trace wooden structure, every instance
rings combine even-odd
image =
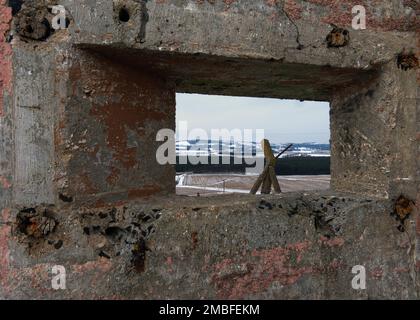
[[[278,158],[291,148],[293,144],[288,145],[286,148],[275,157],[273,154],[270,143],[267,139],[263,139],[261,143],[262,143],[262,147],[264,151],[264,155],[266,160],[265,168],[253,186],[250,193],[252,194],[256,194],[262,184],[261,193],[264,194],[270,194],[273,186],[275,193],[282,193],[281,188],[278,182],[275,170],[276,163]]]

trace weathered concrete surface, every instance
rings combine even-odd
[[[17,118],[22,119],[15,130],[16,140],[15,158],[17,166],[15,196],[19,204],[33,204],[56,202],[60,194],[74,198],[76,193],[103,195],[112,202],[126,199],[136,190],[138,195],[173,191],[173,184],[155,186],[150,179],[152,171],[156,178],[169,173],[170,169],[163,170],[158,166],[149,171],[156,162],[151,155],[158,145],[147,143],[160,128],[172,128],[174,120],[173,91],[321,100],[332,101],[332,181],[335,189],[392,198],[402,192],[414,199],[417,186],[415,146],[418,95],[415,69],[404,71],[397,68],[396,58],[402,51],[416,51],[415,32],[417,28],[416,9],[410,2],[391,1],[387,2],[363,1],[368,13],[368,29],[356,31],[349,26],[353,1],[346,1],[340,6],[334,1],[260,1],[251,2],[237,1],[222,2],[194,1],[110,1],[101,5],[88,1],[61,1],[68,11],[69,29],[52,32],[45,42],[20,31],[23,19],[26,27],[33,20],[32,29],[40,28],[40,22],[28,15],[34,10],[37,18],[51,2],[27,2],[16,16],[13,45],[16,53],[14,59]],[[157,82],[152,95],[161,90],[158,101],[137,101],[136,106],[149,110],[147,114],[137,113],[138,122],[126,112],[112,127],[125,131],[121,141],[106,136],[111,124],[87,116],[82,112],[67,113],[77,104],[85,112],[100,98],[101,104],[117,106],[112,100],[135,101],[138,92],[127,87],[123,80],[113,79],[116,91],[102,88],[107,95],[89,97],[95,89],[80,89],[82,72],[75,72],[75,61],[95,59],[94,63],[115,66],[103,71],[101,77],[110,80],[113,74],[129,69],[138,76],[137,84]],[[346,28],[350,38],[349,45],[338,48],[327,47],[325,38],[332,29],[329,23],[336,23]],[[131,182],[118,180],[129,168],[139,164],[136,174],[129,174]],[[133,125],[141,126],[146,117],[150,117],[149,129],[133,130]],[[144,160],[136,163],[124,158],[122,151]],[[128,21],[121,21],[120,10],[126,11]],[[71,114],[84,118],[80,124],[77,117],[68,119]],[[62,125],[68,121],[72,126],[70,131]],[[38,66],[33,71],[24,65]],[[360,119],[369,126],[361,128]],[[133,123],[125,128],[128,117]],[[116,93],[124,92],[124,100]],[[51,19],[50,14],[45,13],[45,19]],[[158,120],[156,112],[163,112]],[[52,141],[51,129],[56,134]],[[362,95],[366,95],[365,101],[360,101]],[[68,175],[78,181],[69,181]],[[70,138],[77,132],[77,139]],[[93,182],[89,175],[97,177]]]
[[[54,232],[41,239],[28,238],[17,230],[9,241],[9,256],[12,262],[3,282],[2,293],[4,298],[93,298],[122,299],[127,298],[158,299],[238,299],[261,298],[267,299],[384,298],[402,299],[418,297],[414,257],[415,248],[414,219],[406,220],[407,232],[403,233],[397,230],[397,221],[389,214],[394,209],[389,201],[369,200],[343,195],[315,194],[250,198],[246,196],[224,197],[217,199],[166,198],[159,201],[145,202],[111,208],[68,210],[55,212],[58,225]],[[57,263],[67,268],[67,290],[57,292],[51,288],[51,267]],[[356,291],[351,288],[352,268],[356,265],[364,265],[367,271],[367,291]]]
[[[0,221],[4,221],[8,219],[8,214],[11,203],[13,163],[12,165],[13,141],[12,128],[13,124],[11,106],[12,80],[12,50],[10,44],[6,42],[5,33],[9,31],[12,17],[11,9],[6,6],[6,0],[1,0],[0,3],[0,182]],[[1,223],[0,228],[0,284],[4,285],[7,275],[9,266],[8,245],[8,238],[10,229]]]
[[[121,1],[59,1],[68,11],[69,29],[54,31],[47,28],[53,16],[46,7],[53,1],[25,1],[13,18],[5,0],[0,2],[0,298],[403,298],[417,298],[420,284],[417,276],[420,265],[420,182],[420,71],[415,66],[408,71],[397,67],[397,56],[404,52],[420,53],[418,4],[412,1],[258,0],[202,1],[197,0]],[[174,192],[174,168],[159,166],[155,160],[155,136],[158,129],[175,127],[175,91],[187,92],[321,100],[331,101],[332,157],[332,191],[325,195],[294,195],[286,197],[270,197],[262,204],[260,198],[245,197],[213,199],[147,198]],[[405,222],[405,232],[397,230],[398,223],[390,216],[395,199],[401,194],[417,202],[417,208]],[[51,291],[51,267],[58,264],[66,266],[68,273],[68,291]],[[353,265],[365,265],[368,271],[368,290],[359,292],[350,289]],[[329,47],[325,40],[332,29],[331,22],[349,31],[350,42],[344,47]],[[365,5],[368,16],[368,30],[351,30],[351,7],[357,4]],[[340,195],[336,192],[348,192],[359,195]]]
[[[99,6],[93,6],[86,1],[79,5],[68,3],[76,23],[68,29],[75,42],[85,47],[107,45],[104,54],[116,56],[109,47],[143,49],[118,55],[131,64],[147,65],[175,80],[178,91],[184,92],[289,98],[315,100],[329,100],[336,91],[356,81],[360,82],[379,66],[394,59],[395,54],[403,48],[414,48],[412,33],[418,26],[414,10],[407,5],[403,6],[400,1],[381,3],[377,1],[360,1],[356,3],[366,5],[368,12],[369,28],[364,31],[352,31],[349,47],[332,50],[325,45],[325,38],[332,29],[329,23],[335,23],[350,28],[352,8],[356,1],[262,1],[181,1],[149,1],[146,6],[131,1],[129,7],[133,15],[129,22],[123,23],[117,19],[119,6],[109,3]],[[410,32],[384,32],[393,24],[391,29]],[[149,19],[143,19],[145,10]]]
[[[380,197],[395,199],[402,193],[412,199],[416,197],[419,180],[416,158],[417,146],[414,138],[418,121],[417,114],[420,104],[418,93],[418,85],[415,72],[400,72],[396,64],[392,63],[383,66],[379,77],[368,84],[361,84],[360,89],[350,88],[342,91],[334,96],[331,103],[331,119],[332,163],[331,167],[332,175],[332,187],[336,190],[343,190],[360,193],[376,195]]]
[[[394,55],[393,50],[399,50],[401,45],[407,45],[407,49],[414,45],[412,41],[406,42],[412,36],[404,31],[415,31],[419,25],[416,15],[416,9],[411,7],[409,1],[336,1],[332,0],[320,1],[272,1],[268,0],[248,1],[213,1],[175,0],[171,1],[150,1],[144,6],[141,1],[125,1],[131,13],[131,19],[127,24],[118,20],[119,6],[110,1],[99,6],[89,1],[67,2],[63,1],[72,14],[75,22],[70,29],[76,42],[82,44],[103,44],[121,47],[131,47],[165,52],[198,53],[229,57],[243,57],[282,60],[291,63],[301,63],[325,66],[327,60],[330,66],[366,68],[382,62],[392,60]],[[351,9],[355,4],[365,5],[368,14],[369,28],[365,31],[352,31],[350,47],[346,49],[352,54],[346,54],[341,50],[329,50],[324,43],[325,38],[332,28],[329,24],[333,23],[350,28],[352,17]],[[386,30],[402,32],[384,32]]]
[[[72,56],[67,58],[70,68],[68,76],[67,99],[60,104],[62,108],[59,118],[55,136],[56,158],[61,168],[55,173],[60,195],[71,198],[80,205],[86,201],[93,205],[124,200],[130,200],[156,194],[175,194],[174,170],[173,166],[160,166],[156,160],[156,151],[161,142],[156,142],[157,132],[163,128],[175,130],[175,91],[171,84],[154,74],[119,65],[109,60],[97,56],[72,52]]]
[[[130,49],[109,49],[105,50],[99,46],[93,46],[88,49],[110,58],[117,56],[123,61],[133,67],[135,66],[142,70],[146,69],[156,74],[165,74],[166,78],[176,85],[177,92],[241,96],[268,97],[274,98],[328,101],[339,87],[349,87],[355,82],[366,83],[372,81],[377,75],[376,70],[360,70],[349,68],[337,68],[326,65],[321,66],[304,64],[285,63],[278,60],[222,57],[203,54],[191,55],[169,52],[141,51]]]
[[[66,46],[57,46],[53,43],[45,44],[41,51],[28,42],[15,46],[14,55],[15,124],[14,135],[16,140],[14,159],[16,170],[13,190],[15,202],[23,206],[42,204],[74,202],[82,204],[100,205],[104,203],[135,199],[154,194],[173,194],[175,190],[175,180],[166,178],[175,176],[174,167],[159,165],[156,161],[156,151],[159,145],[156,141],[156,134],[161,128],[175,129],[175,91],[172,83],[150,72],[137,70],[91,53],[83,53]],[[48,68],[43,64],[48,62]]]

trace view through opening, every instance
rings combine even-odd
[[[264,168],[264,153],[261,143],[261,139],[268,139],[275,156],[290,144],[294,144],[276,163],[275,170],[282,192],[321,190],[330,189],[330,133],[329,102],[323,102],[204,95],[190,94],[177,94],[176,119],[176,142],[177,162],[176,169],[177,195],[205,196],[229,193],[249,193],[253,185]]]

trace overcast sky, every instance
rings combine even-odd
[[[187,121],[189,130],[201,128],[208,132],[212,129],[264,129],[266,138],[273,142],[278,143],[294,142],[295,143],[306,142],[329,143],[330,136],[329,119],[329,103],[308,101],[301,102],[297,100],[286,100],[258,98],[198,95],[192,94],[177,94],[177,121]]]

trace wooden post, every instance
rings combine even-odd
[[[276,160],[273,154],[270,143],[267,139],[263,139],[261,143],[264,154],[266,161],[269,165],[269,168],[274,165],[275,165],[276,161]],[[271,192],[272,181],[271,177],[269,173],[270,169],[269,170],[267,175],[266,173],[263,183],[261,191],[262,194],[270,194]]]
[[[282,192],[278,181],[277,178],[275,171],[275,167],[271,166],[269,168],[269,173],[273,186],[275,192],[278,193],[278,194]]]
[[[269,166],[266,166],[263,171],[262,173],[257,179],[252,188],[250,193],[252,194],[256,194],[258,190],[263,182],[267,173],[268,173]]]
[[[261,194],[270,194],[272,185],[276,193],[281,193],[281,188],[278,182],[277,177],[275,171],[275,167],[277,159],[294,145],[292,143],[275,157],[272,152],[271,146],[268,140],[264,139],[261,143],[264,151],[264,156],[267,161],[263,171],[254,184],[251,190],[250,194],[256,194],[262,184]]]

